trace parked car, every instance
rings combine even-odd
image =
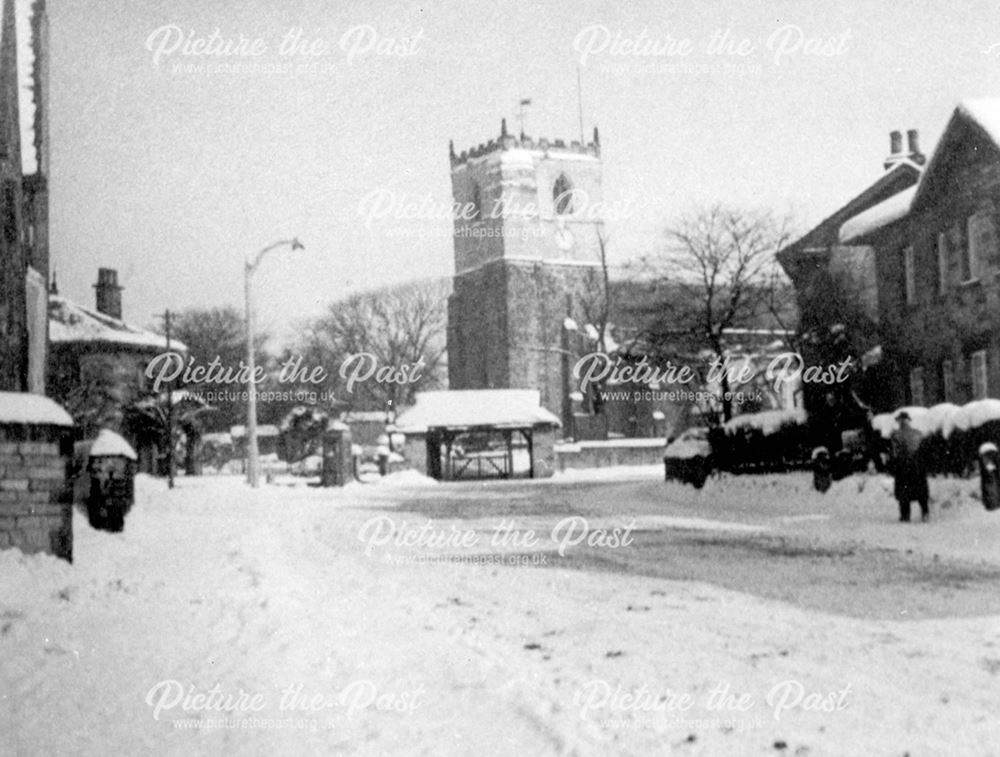
[[[704,427],[693,427],[683,432],[667,446],[664,456],[665,480],[675,480],[691,484],[697,489],[702,488],[714,466],[708,428]]]

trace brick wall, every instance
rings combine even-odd
[[[0,424],[0,548],[16,547],[26,553],[47,552],[68,560],[72,560],[72,490],[69,484],[68,468],[72,443],[68,430],[60,427],[13,424]]]

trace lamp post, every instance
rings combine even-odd
[[[258,252],[251,263],[249,256],[245,261],[245,290],[247,349],[247,361],[249,372],[249,379],[247,413],[247,452],[248,456],[247,479],[250,486],[255,488],[259,486],[259,454],[257,440],[256,405],[256,371],[254,347],[253,303],[252,296],[252,277],[264,256],[269,252],[280,247],[289,246],[292,250],[305,249],[297,237],[289,240],[281,240],[269,245]]]

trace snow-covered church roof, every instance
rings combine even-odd
[[[417,394],[414,406],[400,414],[395,425],[402,432],[412,432],[425,431],[429,428],[448,428],[455,429],[487,426],[497,428],[530,428],[536,426],[561,426],[559,419],[540,404],[540,391],[517,389],[491,389],[487,390],[452,390],[421,392]]]
[[[50,339],[52,343],[96,342],[166,350],[167,342],[164,336],[128,324],[123,321],[80,305],[60,295],[49,295],[49,320]],[[186,346],[174,338],[170,340],[170,349],[176,351],[186,351]]]

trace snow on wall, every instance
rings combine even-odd
[[[73,423],[72,419],[66,411],[54,401],[46,397],[35,394],[12,392],[0,392],[0,423],[7,424],[30,424],[64,426],[71,427]]]

